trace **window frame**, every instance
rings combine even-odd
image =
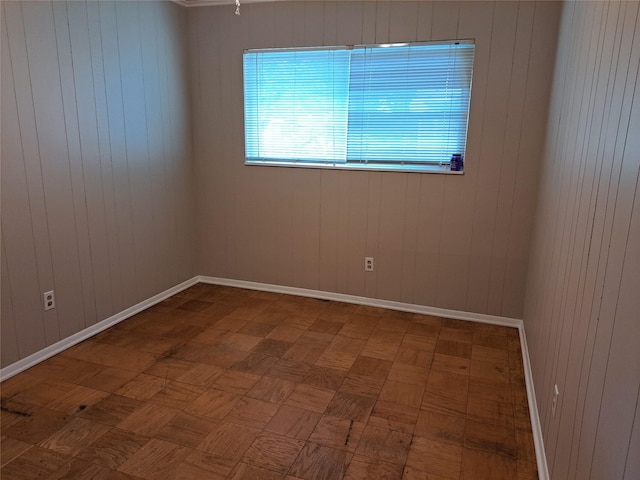
[[[468,100],[466,111],[464,140],[465,150],[462,152],[465,158],[468,150],[469,124],[473,86],[473,73],[475,61],[475,39],[457,39],[436,41],[375,44],[368,44],[333,46],[246,49],[243,53],[243,86],[245,159],[245,165],[254,166],[269,166],[299,168],[326,169],[360,171],[380,171],[448,174],[459,175],[464,174],[464,168],[458,172],[450,169],[450,159],[437,162],[431,161],[420,162],[416,161],[370,161],[362,160],[330,161],[320,161],[296,159],[267,159],[255,158],[249,159],[247,143],[247,98],[245,90],[245,53],[256,53],[308,51],[321,51],[346,50],[403,46],[414,46],[449,45],[464,44],[473,46],[469,71]],[[347,129],[347,139],[350,131]]]

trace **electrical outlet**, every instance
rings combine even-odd
[[[552,416],[555,418],[556,411],[559,394],[559,390],[557,384],[555,384],[554,387],[552,402]]]
[[[374,258],[372,257],[365,257],[365,271],[374,271]]]
[[[44,309],[46,311],[50,310],[55,308],[55,299],[54,292],[52,289],[51,291],[45,292],[43,293]]]

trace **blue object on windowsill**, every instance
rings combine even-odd
[[[461,154],[453,154],[450,163],[450,170],[453,171],[463,171],[463,158]]]

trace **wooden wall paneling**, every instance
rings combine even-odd
[[[415,283],[418,246],[418,230],[420,222],[420,195],[421,179],[422,175],[407,175],[404,205],[403,225],[402,229],[403,233],[402,255],[400,279],[400,301],[410,303],[414,303],[416,285]]]
[[[402,292],[401,285],[402,263],[404,236],[404,225],[406,210],[407,173],[400,173],[390,172],[381,174],[380,203],[378,235],[378,252],[375,264],[377,280],[377,294],[380,298],[389,299],[395,299],[400,298]]]
[[[256,242],[254,243],[256,271],[261,273],[255,277],[260,281],[267,283],[276,283],[278,271],[287,254],[283,247],[284,242],[280,240],[284,233],[275,227],[278,223],[281,207],[278,203],[280,178],[279,174],[281,169],[273,167],[256,167],[242,166],[246,173],[246,178],[255,197],[252,203],[253,207],[257,210],[253,221],[255,229]],[[270,48],[274,46],[274,13],[273,4],[258,4],[247,10],[247,17],[245,15],[243,48]],[[244,163],[244,151],[241,156],[236,160]],[[244,128],[240,133],[244,136]],[[242,97],[242,87],[239,93]],[[242,138],[241,145],[245,144]]]
[[[123,100],[119,49],[117,36],[113,34],[117,29],[116,6],[114,2],[99,2],[99,9],[102,43],[102,49],[105,68],[104,70],[110,144],[118,238],[118,248],[123,288],[123,299],[124,305],[131,305],[135,303],[137,296],[135,287],[137,266],[134,245],[132,206],[129,173],[129,161],[126,144]]]
[[[110,263],[106,229],[103,188],[98,137],[96,104],[90,46],[87,3],[64,4],[53,3],[66,130],[69,153],[79,238],[78,244],[81,248],[81,255],[88,258],[81,262],[85,265],[83,277],[90,277],[82,283],[90,286],[85,293],[85,324],[90,325],[113,314],[110,272]]]
[[[463,32],[463,36],[473,36],[477,32],[481,37],[477,38],[474,61],[473,88],[469,115],[468,148],[466,153],[465,172],[463,176],[444,176],[444,208],[440,225],[440,240],[437,264],[436,304],[445,308],[456,308],[462,310],[467,293],[473,214],[474,190],[480,165],[480,150],[473,145],[479,145],[478,128],[482,128],[482,113],[485,107],[486,85],[489,63],[490,36],[493,14],[493,6],[474,20],[473,27],[469,27],[469,10],[460,11],[460,5],[452,2],[435,2],[434,7],[432,36],[433,40],[439,40],[456,38]]]
[[[367,216],[362,213],[367,211],[369,187],[369,172],[348,172],[348,198],[343,212],[347,223],[347,243],[343,246],[348,253],[347,264],[347,280],[346,293],[354,295],[365,296],[365,279],[375,274],[375,272],[364,272],[364,258],[367,254]]]
[[[623,480],[632,480],[640,476],[640,456],[635,454],[636,452],[640,451],[640,387],[639,385],[636,401],[636,409],[634,415],[633,428],[627,451],[627,455],[625,459],[625,464]]]
[[[52,5],[45,9],[36,4],[22,3],[29,68],[37,136],[45,195],[51,257],[55,277],[56,307],[59,317],[59,334],[47,339],[49,343],[69,335],[85,327],[85,316],[95,314],[85,310],[84,295],[91,295],[91,286],[86,283],[86,258],[78,243],[78,217],[74,201],[69,155],[66,139],[60,77],[52,10]],[[78,302],[78,293],[82,301]]]
[[[122,288],[122,278],[120,266],[118,231],[113,168],[111,154],[110,133],[105,78],[105,66],[102,51],[103,51],[100,18],[100,5],[96,2],[87,2],[87,11],[91,65],[94,88],[94,98],[95,102],[97,137],[103,198],[104,224],[107,246],[106,257],[108,261],[108,277],[111,282],[107,290],[109,292],[110,314],[120,311],[124,308]],[[98,318],[104,318],[100,313],[98,313]]]
[[[145,2],[139,2],[139,22],[142,77],[144,92],[148,161],[149,192],[151,217],[150,233],[154,244],[154,259],[159,257],[166,258],[172,254],[172,249],[168,248],[170,235],[168,206],[165,202],[168,196],[166,190],[164,170],[164,159],[165,155],[163,137],[163,125],[164,121],[162,107],[159,78],[158,49],[156,30],[158,22],[157,15],[158,10],[151,3]],[[152,284],[154,291],[162,291],[162,287],[167,278],[171,278],[171,271],[167,262],[154,262],[154,276]]]
[[[376,8],[375,23],[375,43],[389,43],[390,25],[390,21],[391,1],[378,1],[374,3]]]
[[[294,268],[293,255],[295,235],[293,221],[293,208],[294,200],[291,169],[282,169],[280,186],[277,190],[277,208],[278,214],[276,228],[280,235],[278,266],[276,270],[276,283],[280,285],[294,285],[293,274]],[[294,44],[293,38],[294,8],[290,2],[273,3],[273,14],[271,18],[273,23],[273,47],[288,47]]]
[[[26,350],[43,348],[46,344],[46,337],[42,322],[43,316],[38,266],[34,252],[36,247],[33,232],[33,218],[29,203],[29,191],[21,135],[21,126],[14,87],[14,71],[12,67],[12,59],[7,25],[8,15],[3,11],[2,20],[2,55],[1,59],[2,105],[2,186],[2,265],[2,362],[19,359],[21,348]],[[11,295],[14,290],[22,292],[22,295]],[[57,324],[57,320],[54,315],[52,319]],[[13,274],[9,277],[9,268]],[[21,321],[15,322],[15,317]]]
[[[529,72],[529,57],[532,46],[532,36],[535,2],[518,2],[513,62],[510,74],[510,91],[508,109],[509,115],[505,127],[504,136],[501,147],[502,151],[502,161],[498,195],[496,217],[496,222],[493,229],[492,251],[488,285],[487,312],[502,313],[502,301],[506,264],[506,260],[509,243],[509,226],[513,220],[512,209],[516,185],[517,171],[520,163],[529,160],[521,158],[519,154],[524,118],[524,102]]]
[[[5,250],[5,243],[3,238],[0,255],[0,272],[2,285],[3,287],[0,292],[0,315],[2,315],[2,321],[0,324],[0,342],[1,340],[0,351],[2,365],[8,365],[20,359],[20,355],[12,299],[12,292],[7,263],[6,261],[7,257]],[[38,336],[43,337],[42,330]]]
[[[361,44],[371,44],[376,42],[376,25],[377,7],[379,2],[362,2],[362,40]]]
[[[564,438],[558,438],[559,451],[556,460],[556,465],[560,472],[565,472],[569,469],[570,447],[570,439],[569,434],[572,430],[574,414],[575,410],[569,402],[566,410],[569,420],[564,423],[564,407],[558,428],[559,432],[564,433]],[[614,88],[607,90],[611,100],[606,102],[609,112],[617,117],[620,113],[622,105],[631,105],[631,97],[625,98],[624,91],[627,78],[626,71],[616,66],[615,70],[624,74],[617,74],[615,78],[610,77],[607,84]],[[569,351],[574,341],[575,335],[572,321],[572,328],[563,335],[568,346],[563,346],[560,350],[559,358],[556,363],[560,366],[559,373],[555,376],[559,378],[575,377],[574,373],[569,370],[567,364],[572,363],[567,355],[563,355],[565,351]],[[629,65],[631,44],[630,38],[633,33],[633,22],[627,21],[626,35],[628,40],[620,42],[618,66]],[[589,241],[589,230],[591,226],[590,219],[586,219],[579,232],[583,245]],[[592,213],[591,202],[589,198],[581,199],[579,203],[584,204],[584,211],[579,212],[580,219]],[[609,132],[617,131],[621,126],[620,122],[611,119],[607,121]],[[572,279],[578,279],[580,284],[584,284],[584,267],[580,264],[580,270],[574,274]],[[593,182],[592,165],[588,165],[587,183],[591,194]],[[576,305],[576,297],[580,298],[583,294],[583,288],[576,292],[570,291],[570,301]],[[575,315],[575,306],[571,312],[565,312],[563,316],[570,318]],[[620,12],[619,19],[628,18],[628,12]],[[587,257],[588,252],[579,251],[580,256]],[[582,332],[586,329],[577,329],[580,333],[578,337],[583,338]],[[577,388],[574,388],[570,395],[577,395]],[[631,19],[635,18],[635,12],[632,12]],[[574,258],[578,256],[575,252],[571,253]],[[619,33],[623,33],[621,28],[617,28]],[[587,264],[586,257],[582,263]],[[625,116],[628,120],[628,110]],[[560,447],[566,446],[564,450]],[[623,111],[623,119],[625,115]]]
[[[416,35],[418,27],[418,14],[420,3],[413,1],[403,1],[399,2],[394,2],[391,6],[389,24],[389,42],[400,42],[417,41]]]
[[[547,100],[550,96],[551,80],[549,73],[553,72],[561,2],[536,2],[532,46],[529,67],[530,77],[527,82],[524,115],[523,132],[519,155],[524,160],[519,163],[512,212],[513,223],[510,228],[503,296],[502,315],[520,317],[523,310],[525,283],[532,232],[532,222],[528,220],[533,218],[536,208],[540,162],[536,160],[542,157],[544,142],[535,139],[544,138],[548,108]],[[546,99],[542,105],[540,99]]]
[[[441,239],[441,227],[444,216],[454,214],[444,200],[445,185],[446,180],[438,175],[421,175],[420,182],[418,204],[419,215],[416,234],[416,248],[415,271],[413,281],[413,295],[415,303],[423,305],[437,305],[438,277],[438,268]]]
[[[168,64],[167,72],[169,111],[169,125],[172,150],[168,171],[173,199],[171,203],[175,206],[173,210],[176,247],[172,249],[181,253],[180,258],[176,258],[172,272],[176,272],[170,285],[193,276],[195,269],[195,252],[193,246],[196,242],[195,231],[195,195],[193,187],[194,173],[191,127],[192,123],[189,106],[186,34],[187,30],[186,17],[187,12],[177,4],[170,2],[162,2],[159,9],[163,19],[164,55]]]
[[[337,292],[337,272],[340,267],[338,260],[338,252],[342,245],[341,240],[342,234],[339,230],[339,213],[341,208],[339,194],[339,183],[342,172],[333,170],[321,170],[320,219],[319,254],[320,258],[319,283],[320,290]]]
[[[433,13],[434,3],[422,1],[417,4],[417,13],[416,36],[417,41],[428,41],[432,39],[432,31]]]
[[[367,217],[366,232],[366,239],[365,256],[370,257],[379,258],[379,239],[380,215],[382,198],[381,183],[383,174],[379,172],[368,172],[369,179],[368,190],[368,200],[366,213]],[[379,270],[372,272],[365,273],[365,296],[372,298],[377,298],[378,292],[378,286]]]
[[[38,278],[38,284],[31,288],[38,288],[38,296],[56,286],[51,256],[45,194],[36,125],[33,97],[30,87],[30,75],[21,2],[5,2],[2,6],[4,10],[4,23],[7,33],[7,46],[10,50],[10,57],[13,84],[15,93],[18,133],[21,143],[21,149],[12,153],[7,157],[3,154],[3,169],[8,163],[7,158],[13,158],[19,163],[22,158],[27,189],[37,273],[32,279]],[[22,351],[37,350],[60,339],[58,310],[54,309],[44,313],[34,306],[28,306],[24,335],[21,335],[21,323],[17,324],[18,341]],[[34,297],[19,297],[14,300],[14,314],[22,318],[20,302],[30,303]],[[5,139],[5,132],[10,130],[11,122],[3,122],[3,148],[10,148]],[[37,333],[31,338],[28,330],[43,331],[43,345]],[[28,288],[24,290],[14,283],[14,291],[30,292]],[[16,255],[27,253],[16,245]],[[29,265],[27,257],[16,260]],[[17,272],[26,272],[30,270],[18,266]],[[3,230],[8,221],[7,217],[3,216]],[[14,255],[12,250],[8,246],[7,253],[10,257]],[[12,260],[8,257],[7,262],[11,269]],[[5,233],[5,238],[9,243],[10,239]],[[35,271],[28,274],[33,276]],[[3,174],[3,178],[10,178]],[[30,320],[35,323],[29,325]],[[3,210],[7,212],[6,205]]]
[[[508,117],[511,122],[511,113],[508,109],[512,93],[511,79],[513,68],[518,10],[518,4],[513,2],[500,2],[495,4],[493,20],[494,24],[505,26],[493,30],[491,38],[489,72],[487,79],[485,105],[483,112],[482,140],[480,146],[478,164],[475,168],[475,199],[468,205],[473,212],[471,236],[471,249],[467,276],[470,284],[475,287],[467,289],[466,304],[466,311],[487,311],[488,303],[490,273],[493,260],[492,253],[500,187],[502,183],[502,172],[505,161],[502,145],[504,141]],[[491,311],[493,315],[501,311]]]
[[[582,157],[576,148],[582,141],[584,132],[576,128],[565,131],[562,148],[559,152],[563,159],[561,175],[562,186],[557,207],[561,214],[557,216],[555,229],[559,248],[555,250],[554,267],[549,279],[553,286],[553,295],[547,303],[548,313],[552,323],[548,333],[550,344],[544,367],[545,377],[556,378],[557,357],[560,351],[563,340],[564,327],[568,326],[569,322],[560,322],[556,320],[564,315],[568,289],[572,279],[571,262],[574,258],[571,253],[574,246],[574,226],[578,211],[578,189],[580,185]],[[571,94],[567,119],[571,125],[578,125],[585,116],[586,102],[581,101],[584,95],[586,82],[587,55],[579,55],[573,69],[577,74],[574,78],[574,88]],[[547,390],[542,392],[542,399],[551,397],[553,387],[546,385]],[[549,400],[545,404],[547,426],[551,422]],[[578,20],[582,25],[587,20],[580,11]],[[554,443],[554,435],[550,433],[548,443]]]
[[[156,244],[153,235],[153,207],[151,195],[150,168],[147,127],[146,102],[144,88],[141,41],[139,4],[132,2],[117,3],[116,8],[119,53],[121,65],[122,101],[123,99],[126,147],[131,185],[131,201],[135,256],[137,265],[136,274],[138,300],[147,298],[155,292],[149,287],[156,272],[157,268],[153,260],[156,253]]]
[[[634,194],[637,187],[632,177],[637,177],[638,158],[636,152],[625,159],[625,142],[630,148],[638,144],[629,137],[629,113],[625,106],[630,105],[629,100],[621,108],[619,112],[610,112],[608,122],[603,124],[604,142],[603,155],[611,160],[612,166],[608,189],[606,218],[610,219],[605,228],[608,233],[607,250],[603,256],[606,263],[602,286],[600,308],[594,312],[598,319],[597,335],[595,340],[585,403],[585,418],[590,420],[582,426],[579,464],[584,467],[577,469],[577,476],[587,472],[585,459],[593,457],[597,435],[597,412],[601,409],[604,384],[607,378],[607,364],[610,353],[618,294],[624,261],[624,246],[627,240]],[[622,14],[617,20],[615,30],[617,36],[622,25]],[[634,89],[624,90],[617,95],[625,95]],[[617,69],[612,64],[612,70],[618,73]],[[625,71],[619,73],[626,79]],[[615,55],[619,47],[614,50]],[[625,3],[621,8],[627,7]],[[585,461],[580,461],[581,456]]]
[[[581,188],[578,214],[573,217],[580,217],[576,244],[581,244],[581,248],[576,249],[573,260],[580,260],[580,265],[573,266],[571,297],[567,302],[568,307],[563,314],[567,319],[563,330],[570,329],[568,340],[556,354],[563,357],[561,361],[555,360],[561,367],[555,376],[563,387],[563,398],[559,405],[559,420],[557,424],[557,443],[561,448],[566,445],[570,448],[555,456],[554,470],[566,476],[570,461],[570,449],[575,419],[575,403],[578,396],[578,382],[579,376],[574,373],[580,369],[582,348],[586,337],[587,325],[582,316],[583,305],[579,300],[584,296],[585,276],[588,267],[590,253],[588,249],[589,231],[593,224],[594,183],[597,172],[596,147],[592,150],[587,147],[589,142],[589,125],[584,123],[584,119],[591,119],[594,105],[593,98],[595,83],[595,53],[598,49],[599,36],[595,30],[599,25],[600,16],[592,9],[585,18],[584,25],[590,27],[584,29],[584,41],[590,43],[587,65],[589,73],[585,70],[581,75],[585,78],[583,98],[583,111],[581,118],[582,134],[575,148],[579,156],[584,157],[584,173],[580,180]]]
[[[194,177],[198,194],[197,201],[199,212],[197,219],[198,237],[201,243],[198,262],[206,262],[202,268],[215,268],[215,275],[230,276],[229,256],[227,250],[229,239],[228,229],[217,227],[221,225],[230,225],[226,213],[228,209],[229,182],[227,180],[228,172],[223,167],[225,162],[218,162],[221,168],[216,168],[216,157],[222,154],[224,145],[230,141],[222,135],[223,118],[221,114],[223,101],[221,89],[222,73],[220,67],[221,48],[217,34],[219,27],[219,16],[214,9],[203,9],[201,14],[195,17],[197,36],[198,77],[191,77],[191,88],[196,88],[199,97],[192,97],[192,107],[195,113],[194,120],[194,147],[196,166],[201,174]],[[210,37],[206,36],[207,31],[213,32],[213,44],[208,46]]]

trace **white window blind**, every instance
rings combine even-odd
[[[333,48],[250,50],[244,53],[245,141],[247,163],[286,164],[337,167],[401,169],[408,166],[416,170],[422,166],[447,164],[453,154],[465,154],[474,49],[472,40],[423,44],[382,45]]]

